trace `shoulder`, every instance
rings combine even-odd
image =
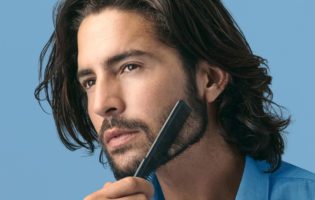
[[[315,174],[311,172],[296,166],[289,163],[283,161],[280,166],[279,169],[272,173],[271,178],[276,179],[290,179],[295,180],[300,179],[309,181],[314,182],[315,180]]]
[[[274,172],[270,174],[270,180],[269,184],[270,192],[270,199],[278,199],[281,195],[281,199],[308,199],[315,200],[315,174],[313,173],[293,165],[286,162],[282,162],[280,168]]]

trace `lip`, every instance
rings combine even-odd
[[[136,130],[131,130],[115,128],[113,128],[104,132],[103,139],[104,145],[105,143],[107,147],[114,148],[125,145],[127,143],[135,136],[138,131]]]

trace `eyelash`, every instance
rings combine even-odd
[[[128,72],[132,71],[140,67],[140,65],[139,64],[129,63],[130,64],[123,65],[121,71],[121,73],[125,73],[126,70],[128,70]],[[82,82],[81,85],[84,90],[88,90],[95,84],[96,80],[91,78],[89,79],[87,79]],[[128,68],[131,67],[132,67],[132,69]]]
[[[95,83],[95,79],[88,79],[84,81],[83,80],[82,84],[81,84],[85,91],[86,90],[87,90],[91,88]],[[90,82],[93,81],[93,82],[91,85]]]
[[[128,64],[122,66],[121,74],[122,73],[124,73],[127,68],[129,72],[134,70],[140,67],[140,65],[132,63],[128,63]],[[133,68],[132,69],[128,69],[131,65]]]

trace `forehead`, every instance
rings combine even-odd
[[[133,49],[148,49],[157,48],[162,44],[155,39],[152,23],[145,19],[142,15],[129,11],[123,11],[115,9],[105,9],[100,12],[95,14],[91,14],[84,18],[79,27],[78,34],[78,62],[81,63],[89,58],[96,58],[101,55],[97,53],[102,52],[102,55],[107,54],[105,55],[111,56],[123,51],[127,51]]]

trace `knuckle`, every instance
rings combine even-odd
[[[138,187],[138,183],[137,183],[136,179],[135,179],[131,177],[127,177],[125,180],[126,183],[130,189],[134,190]]]

